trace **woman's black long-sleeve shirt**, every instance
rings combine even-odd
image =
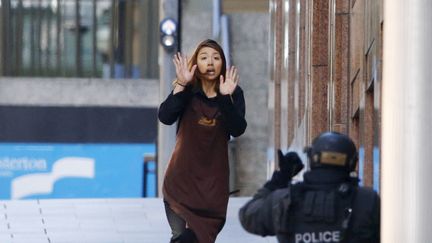
[[[189,87],[182,91],[175,94],[171,93],[164,102],[159,106],[158,117],[161,122],[167,125],[171,125],[178,120],[181,122],[181,117],[186,107],[189,103],[192,97],[196,96],[211,106],[218,106],[221,113],[224,125],[229,135],[236,137],[242,135],[247,127],[247,123],[245,119],[245,103],[243,91],[238,85],[232,95],[223,95],[219,93],[213,98],[207,98],[202,90]]]

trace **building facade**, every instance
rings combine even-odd
[[[271,85],[274,99],[269,100],[271,128],[270,148],[278,148],[295,150],[301,153],[304,146],[310,143],[315,136],[324,131],[331,130],[347,134],[355,141],[359,151],[359,162],[357,171],[363,185],[379,190],[380,172],[381,85],[382,73],[382,40],[383,18],[382,9],[383,1],[369,0],[274,0],[270,1],[271,23]],[[268,167],[273,168],[275,163],[270,163]]]

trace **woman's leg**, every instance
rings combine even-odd
[[[183,232],[186,228],[186,222],[170,208],[169,204],[165,201],[164,202],[165,210],[168,222],[170,226],[172,233],[172,239],[178,238]]]

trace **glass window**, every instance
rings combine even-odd
[[[3,76],[73,77],[124,78],[157,78],[159,73],[157,64],[158,48],[158,1],[122,0],[12,0],[4,1],[1,7],[1,50],[0,54],[2,58],[0,73]]]

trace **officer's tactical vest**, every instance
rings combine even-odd
[[[302,243],[322,243],[347,242],[347,237],[349,230],[353,208],[355,198],[359,189],[355,186],[345,183],[337,185],[312,186],[303,183],[292,186],[291,194],[292,192],[289,210],[289,217],[286,217],[279,230],[278,234],[288,235],[289,242]]]

